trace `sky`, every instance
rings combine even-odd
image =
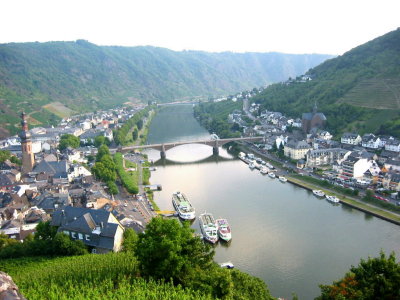
[[[400,0],[228,0],[114,0],[110,1],[94,0],[0,0],[0,43],[19,42],[73,41],[81,38],[98,45],[111,45],[130,46],[149,45],[177,50],[201,50],[213,52],[231,51],[236,52],[255,52],[316,53],[340,55],[355,47],[395,29],[400,26]]]

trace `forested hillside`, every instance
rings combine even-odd
[[[301,113],[310,111],[316,101],[320,111],[324,112],[328,120],[328,128],[334,133],[338,133],[344,130],[355,130],[361,132],[378,132],[400,136],[400,123],[398,122],[400,109],[400,28],[387,34],[351,50],[339,57],[331,59],[309,70],[306,74],[310,76],[311,80],[305,82],[299,78],[283,83],[271,85],[262,93],[256,96],[253,100],[262,104],[263,109],[280,111],[293,117],[301,117]]]
[[[283,80],[303,73],[310,68],[331,57],[327,55],[295,55],[276,53],[210,53],[198,51],[187,51],[177,52],[162,48],[148,47],[132,47],[98,46],[83,40],[72,42],[22,43],[0,44],[0,125],[13,133],[18,122],[18,112],[24,109],[28,113],[31,124],[45,124],[53,123],[60,118],[76,112],[94,110],[105,107],[110,107],[127,102],[155,100],[159,102],[186,99],[215,97]]]

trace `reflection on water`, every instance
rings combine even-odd
[[[360,259],[378,255],[381,248],[387,252],[396,251],[399,258],[400,240],[399,227],[345,206],[332,206],[327,200],[317,198],[310,192],[289,183],[283,183],[262,175],[256,170],[252,171],[241,161],[233,158],[222,149],[217,161],[213,160],[211,147],[196,145],[186,145],[168,150],[165,165],[160,164],[149,180],[154,184],[162,184],[164,190],[154,193],[156,202],[162,210],[173,210],[171,199],[172,193],[178,190],[185,193],[195,207],[197,216],[206,211],[212,213],[215,218],[227,218],[232,230],[232,240],[229,244],[217,243],[215,260],[218,262],[231,261],[242,270],[263,279],[274,296],[290,298],[294,291],[301,299],[311,299],[319,294],[318,284],[327,284],[342,277],[352,265],[357,265]],[[168,135],[172,139],[180,138],[161,128],[153,128],[167,142]],[[159,160],[159,151],[148,151],[150,159]],[[200,127],[198,134],[203,138],[209,134]],[[192,225],[196,232],[200,232],[198,222],[196,219]],[[159,113],[155,119],[165,116]],[[196,132],[192,132],[192,139]],[[164,123],[158,119],[159,124]]]

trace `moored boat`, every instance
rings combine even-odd
[[[231,239],[231,230],[229,225],[226,219],[217,219],[216,222],[218,229],[218,237],[227,242],[229,242]]]
[[[212,214],[208,213],[204,213],[199,216],[199,223],[203,236],[204,239],[214,244],[218,241],[218,229],[216,223]]]
[[[271,172],[269,172],[268,175],[270,178],[275,178],[276,177],[275,173]]]
[[[282,176],[279,176],[279,180],[282,182],[287,182],[287,181],[286,177]]]
[[[195,210],[187,198],[184,194],[178,191],[178,192],[173,193],[172,197],[172,201],[173,205],[179,216],[180,217],[185,220],[191,220],[195,218]]]
[[[255,164],[253,161],[249,163],[249,167],[250,169],[254,169],[255,168]]]
[[[267,167],[263,166],[262,168],[261,166],[260,173],[263,174],[268,174],[269,170]]]
[[[314,190],[312,191],[314,195],[320,197],[324,197],[325,195],[325,193],[323,191],[319,190]]]
[[[326,199],[331,202],[334,203],[339,203],[340,201],[336,196],[332,195],[326,195]]]

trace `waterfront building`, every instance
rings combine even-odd
[[[312,146],[309,145],[306,141],[302,140],[303,141],[293,140],[289,140],[284,146],[284,155],[292,159],[296,160],[303,159],[305,158],[308,151],[312,150]]]
[[[306,163],[307,167],[314,167],[324,165],[330,165],[336,162],[340,163],[342,161],[352,152],[350,151],[339,148],[332,148],[330,149],[324,149],[310,150],[306,155]]]

